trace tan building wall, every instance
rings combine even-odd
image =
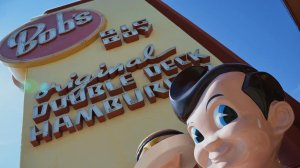
[[[156,103],[150,104],[144,93],[145,106],[139,109],[132,111],[127,108],[120,94],[119,96],[123,105],[125,112],[124,114],[100,123],[96,119],[94,127],[87,127],[84,123],[84,128],[71,134],[67,132],[63,132],[63,137],[56,139],[53,135],[53,140],[47,143],[43,140],[38,147],[33,147],[30,142],[30,127],[35,125],[35,123],[32,118],[32,107],[38,104],[34,98],[35,92],[26,92],[24,99],[24,107],[22,135],[21,163],[21,167],[26,168],[81,167],[101,167],[108,168],[133,167],[135,163],[135,152],[141,140],[149,134],[160,129],[172,128],[185,132],[185,126],[177,119],[173,113],[168,99],[157,98]],[[100,63],[105,63],[108,67],[116,65],[119,63],[125,63],[130,59],[138,56],[142,57],[144,48],[149,44],[154,44],[157,54],[171,47],[176,46],[177,53],[169,58],[173,60],[177,56],[196,49],[200,49],[200,53],[211,56],[211,64],[216,65],[222,63],[215,57],[154,8],[145,1],[137,0],[120,1],[118,0],[112,0],[108,1],[93,1],[76,6],[71,9],[90,9],[97,10],[104,14],[107,20],[106,30],[113,28],[120,34],[119,27],[124,24],[130,25],[134,21],[145,18],[153,25],[153,31],[148,39],[140,35],[140,39],[136,42],[128,43],[122,42],[122,46],[106,51],[100,37],[95,42],[78,52],[64,59],[48,64],[27,69],[26,80],[30,80],[34,81],[39,85],[54,82],[63,85],[67,82],[71,73],[76,72],[79,77],[88,74],[95,74]],[[139,88],[143,93],[143,86],[150,83],[141,69],[131,73]],[[74,123],[76,112],[72,107],[68,114]],[[55,116],[51,111],[49,122],[53,124]],[[119,76],[113,79],[113,83],[119,85]],[[102,101],[96,103],[104,112]],[[60,97],[56,94],[50,98],[53,100]],[[88,105],[85,109],[92,105],[90,101]],[[163,73],[163,79],[167,76]],[[41,124],[36,125],[41,128]],[[159,81],[162,86],[162,80]],[[131,89],[130,93],[134,93]]]

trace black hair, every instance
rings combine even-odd
[[[180,120],[185,123],[186,121],[193,111],[202,95],[205,90],[212,81],[220,75],[225,73],[232,72],[243,72],[245,75],[245,77],[241,90],[251,98],[260,109],[266,119],[267,119],[268,115],[269,107],[272,101],[276,100],[280,101],[284,101],[284,92],[281,86],[277,80],[271,75],[265,72],[259,72],[251,66],[243,64],[237,63],[226,63],[215,67],[209,71],[207,67],[197,66],[193,66],[186,69],[179,73],[173,81],[170,90],[170,98],[173,109],[175,113]]]

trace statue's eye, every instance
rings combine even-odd
[[[214,116],[214,120],[218,128],[221,128],[225,126],[230,123],[238,117],[237,113],[231,108],[229,106],[221,104],[222,105],[216,106],[218,107],[214,110],[213,114]]]
[[[193,127],[191,131],[192,133],[192,137],[195,143],[196,144],[197,144],[203,141],[204,139],[203,135],[199,132],[199,130],[194,127]]]

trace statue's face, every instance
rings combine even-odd
[[[274,160],[275,145],[272,142],[273,133],[269,124],[256,104],[241,90],[245,75],[240,72],[229,72],[221,75],[214,80],[208,87],[202,96],[193,112],[187,120],[188,130],[195,143],[194,155],[197,162],[204,167],[252,167],[250,168],[264,167],[269,161]]]

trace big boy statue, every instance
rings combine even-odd
[[[274,168],[283,167],[278,158],[278,154],[282,139],[285,132],[292,124],[294,120],[294,114],[292,108],[284,99],[284,91],[276,79],[269,74],[264,72],[259,72],[255,69],[247,65],[235,63],[230,63],[217,66],[210,70],[204,67],[198,66],[191,67],[184,70],[174,79],[170,89],[170,97],[173,108],[178,118],[183,122],[187,124],[188,131],[195,143],[194,156],[198,164],[203,167],[216,168],[226,167],[237,168]]]

